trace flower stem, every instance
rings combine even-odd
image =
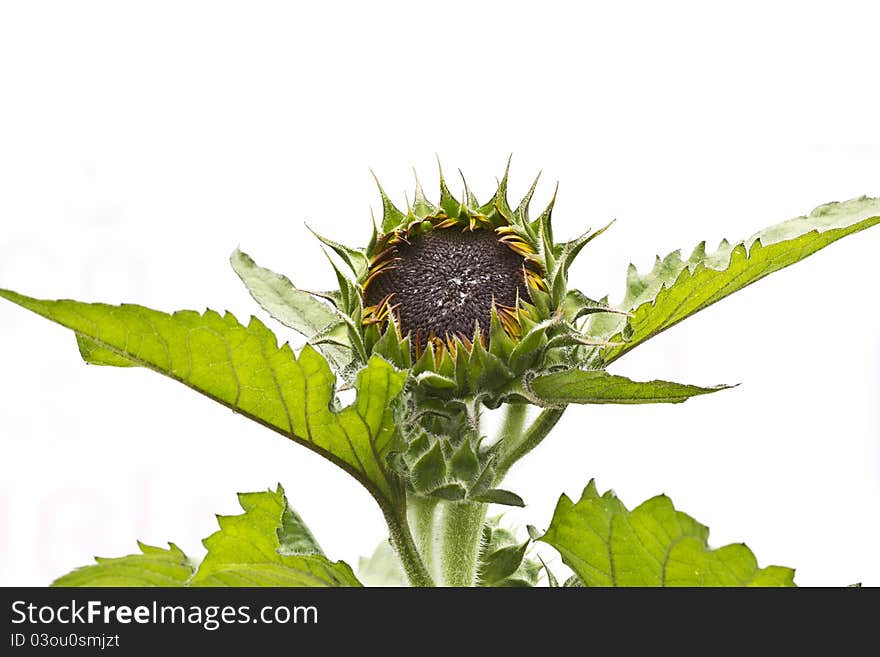
[[[529,406],[528,404],[507,404],[505,407],[505,413],[503,421],[498,433],[498,441],[510,442],[518,440],[521,437]]]
[[[496,482],[500,482],[513,464],[537,446],[548,434],[560,419],[566,407],[565,406],[558,408],[546,408],[540,413],[528,429],[513,440],[507,439],[499,445],[499,452],[495,467],[496,473]]]
[[[476,585],[477,565],[481,545],[482,531],[488,504],[472,502],[443,502],[441,508],[440,531],[441,560],[440,567],[440,581],[442,586],[459,587],[470,587]]]
[[[399,558],[411,585],[415,587],[432,587],[436,585],[424,563],[409,528],[405,503],[398,507],[381,505],[389,531],[389,539]]]

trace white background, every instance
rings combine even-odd
[[[400,205],[412,188],[412,166],[434,195],[437,153],[455,190],[460,167],[481,199],[491,194],[509,153],[514,153],[511,186],[517,200],[539,168],[544,171],[536,202],[546,202],[556,180],[561,184],[554,225],[559,239],[619,220],[573,267],[571,282],[593,296],[621,297],[628,262],[647,269],[656,254],[726,237],[737,239],[826,202],[880,193],[880,151],[877,11],[868,3],[658,3],[230,3],[4,3],[0,9],[0,286],[39,297],[137,303],[164,310],[210,308],[263,317],[227,264],[236,245],[305,288],[333,288],[335,280],[304,220],[328,236],[359,245],[368,239],[370,208],[380,207],[369,166]],[[572,408],[549,439],[506,482],[528,501],[527,509],[508,513],[509,521],[546,526],[561,491],[575,497],[592,476],[632,506],[659,492],[711,528],[712,545],[745,540],[762,563],[794,566],[800,585],[880,584],[880,315],[877,286],[880,227],[847,239],[701,313],[648,343],[613,366],[616,373],[702,384],[743,382],[736,389],[670,406]],[[331,557],[354,563],[383,537],[382,515],[361,487],[320,457],[151,372],[85,366],[68,331],[3,301],[0,320],[0,585],[42,585],[97,556],[133,553],[136,539],[163,546],[170,539],[194,556],[203,554],[199,540],[217,529],[214,513],[237,513],[236,493],[282,484]],[[272,322],[282,340],[299,338]]]

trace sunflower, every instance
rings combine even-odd
[[[405,390],[396,403],[397,446],[390,460],[414,493],[424,496],[517,504],[516,495],[494,489],[493,452],[480,435],[479,409],[530,403],[549,405],[532,393],[528,382],[537,375],[567,369],[599,367],[598,348],[608,344],[584,334],[582,325],[589,314],[619,311],[567,287],[568,268],[584,246],[606,228],[560,243],[554,242],[551,219],[556,193],[538,217],[531,219],[528,209],[538,181],[537,177],[515,209],[507,201],[509,163],[490,200],[480,204],[465,181],[460,199],[452,195],[441,170],[438,203],[429,202],[417,177],[413,202],[403,211],[394,205],[377,180],[383,210],[380,226],[374,221],[372,235],[366,248],[353,248],[314,233],[348,267],[348,274],[333,263],[340,289],[324,293],[305,293],[283,280],[300,320],[306,320],[310,342],[319,348],[348,384],[371,357],[379,356],[410,373]],[[277,316],[266,299],[252,290],[258,301]],[[255,267],[255,263],[240,260],[238,266]]]
[[[418,215],[410,208],[404,223],[378,238],[361,291],[365,305],[363,320],[364,324],[385,323],[392,315],[399,339],[409,336],[410,346],[417,359],[427,348],[433,349],[435,361],[441,360],[445,350],[470,349],[476,340],[486,348],[493,311],[497,315],[508,337],[516,341],[522,335],[520,317],[537,318],[529,290],[546,290],[542,268],[535,251],[500,212],[486,213],[494,208],[474,208],[463,202],[454,215],[422,201]]]

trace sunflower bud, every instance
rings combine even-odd
[[[417,179],[413,204],[403,212],[394,205],[379,184],[383,210],[382,220],[365,249],[353,249],[318,235],[349,267],[353,278],[336,269],[340,289],[329,297],[343,319],[312,342],[352,354],[347,372],[354,371],[375,353],[412,374],[398,406],[399,447],[391,461],[415,493],[442,498],[521,503],[514,494],[493,489],[492,449],[482,447],[476,419],[482,405],[493,409],[504,402],[525,403],[523,381],[539,373],[589,365],[598,345],[580,332],[576,322],[587,313],[612,311],[606,304],[588,299],[581,293],[567,288],[567,273],[572,260],[601,230],[561,244],[553,242],[551,216],[556,194],[544,211],[532,221],[528,208],[538,180],[514,210],[507,201],[507,170],[491,198],[481,206],[466,185],[461,200],[452,196],[441,171],[439,203],[428,201]]]

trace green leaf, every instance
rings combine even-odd
[[[691,397],[715,392],[731,387],[723,385],[711,387],[702,387],[657,380],[646,382],[636,382],[622,376],[608,374],[605,370],[588,371],[575,369],[557,372],[537,377],[532,380],[530,387],[536,397],[546,405],[574,403],[585,404],[605,404],[681,403]]]
[[[499,526],[500,517],[488,519],[484,525],[478,567],[478,577],[479,587],[531,587],[536,585],[542,566],[540,562],[531,561],[525,557],[530,541],[518,542],[511,531]]]
[[[230,313],[184,311],[168,314],[135,305],[114,306],[70,301],[43,301],[0,289],[0,296],[75,331],[77,335],[100,348],[101,364],[116,364],[122,360],[154,370],[182,383],[241,414],[321,454],[354,476],[378,499],[391,498],[394,490],[386,459],[391,446],[394,426],[390,404],[400,391],[407,373],[398,371],[380,357],[373,357],[359,373],[355,385],[358,391],[356,402],[337,413],[331,409],[336,379],[324,359],[308,344],[296,358],[288,343],[279,348],[275,335],[254,317],[245,328]],[[116,362],[110,362],[106,356],[111,353]]]
[[[315,334],[324,332],[331,327],[341,322],[337,312],[326,304],[307,292],[296,288],[288,278],[258,265],[248,254],[236,249],[229,258],[232,267],[257,303],[276,320],[310,338]]]
[[[542,557],[538,556],[538,559],[546,575],[548,580],[548,584],[549,588],[557,588],[560,586],[558,580],[552,572],[544,561]]]
[[[336,310],[311,293],[296,288],[288,278],[256,264],[250,256],[236,248],[229,259],[233,269],[245,285],[253,298],[267,313],[282,324],[299,332],[311,340],[317,337],[322,337],[332,333],[334,337],[333,343],[321,342],[321,349],[333,362],[336,367],[342,367],[352,359],[351,347],[348,343],[344,320]]]
[[[285,520],[290,521],[291,515],[286,512],[289,508],[281,485],[274,491],[239,494],[239,502],[246,513],[235,516],[218,516],[219,530],[203,541],[208,552],[191,581],[189,586],[300,586],[315,587],[338,586],[361,586],[350,567],[343,562],[331,562],[321,554],[288,554],[279,540],[279,535],[290,536],[290,528],[284,529]],[[293,513],[300,525],[302,521]]]
[[[325,555],[315,538],[300,516],[286,503],[280,525],[276,533],[279,544],[279,552],[284,555]]]
[[[168,550],[139,543],[142,554],[109,559],[97,557],[96,564],[77,569],[53,582],[53,586],[148,586],[171,587],[194,586],[292,586],[313,587],[336,586],[362,586],[345,562],[331,562],[321,552],[310,532],[301,519],[289,506],[280,484],[275,491],[239,494],[239,502],[246,513],[236,516],[217,516],[221,529],[204,540],[208,553],[197,568],[173,542]]]
[[[577,289],[569,289],[566,293],[562,306],[563,314],[566,320],[570,322],[574,322],[580,318],[587,315],[593,315],[597,313],[609,313],[626,316],[628,312],[611,306],[604,302],[591,299]]]
[[[360,557],[357,572],[359,580],[366,586],[373,587],[405,587],[409,585],[398,558],[387,539],[379,543],[376,549],[370,557]]]
[[[175,544],[169,543],[169,549],[154,547],[138,542],[141,553],[117,558],[108,558],[96,557],[96,564],[78,568],[54,581],[51,586],[58,587],[174,587],[185,586],[195,572],[195,566]]]
[[[818,207],[809,215],[796,218],[770,227],[735,245],[724,241],[714,253],[706,254],[705,243],[698,246],[687,260],[682,260],[679,252],[674,252],[662,260],[658,258],[653,271],[642,277],[632,265],[628,273],[627,292],[620,308],[634,313],[628,321],[609,315],[598,315],[591,319],[590,334],[599,337],[622,336],[628,341],[624,345],[605,348],[603,355],[604,362],[608,364],[639,344],[721,299],[772,273],[799,261],[841,238],[880,223],[880,198],[862,197],[842,203],[832,203]]]
[[[502,489],[490,489],[482,493],[472,497],[475,501],[520,507],[525,507],[525,502],[520,496],[513,492]]]
[[[689,516],[675,509],[669,498],[661,494],[645,502],[630,513],[611,490],[600,496],[592,480],[576,505],[565,494],[559,499],[550,527],[540,540],[555,547],[585,586],[794,586],[793,570],[775,565],[760,569],[753,553],[743,544],[728,545],[719,549],[710,549],[707,542],[709,530]]]

